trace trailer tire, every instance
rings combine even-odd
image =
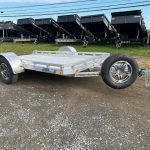
[[[12,84],[18,81],[18,74],[14,74],[11,67],[9,63],[5,58],[1,58],[0,61],[0,73],[1,81],[6,84]]]
[[[112,88],[117,89],[124,89],[132,85],[136,80],[138,76],[139,72],[139,68],[137,62],[132,58],[127,55],[121,54],[115,54],[113,55],[112,55],[105,60],[102,66],[101,73],[102,78],[105,83]]]

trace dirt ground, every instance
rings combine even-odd
[[[146,88],[144,85],[144,78],[139,78],[134,85],[124,90],[115,90],[110,88],[104,84],[101,78],[86,78],[82,79],[76,78],[68,78],[33,72],[26,72],[20,76],[20,80],[14,85],[6,85],[0,82],[0,150],[6,149],[29,150],[33,149],[37,150],[41,149],[46,150],[119,150],[150,150],[150,88]],[[141,66],[145,60],[142,58],[137,58]],[[150,63],[146,62],[149,67]]]
[[[150,69],[150,58],[142,57],[135,57],[135,58],[138,62],[139,66],[142,68],[146,68]]]

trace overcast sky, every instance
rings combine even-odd
[[[44,13],[48,11],[55,11],[59,13],[63,11],[61,10],[67,9],[71,10],[72,9],[80,10],[81,9],[87,7],[90,9],[93,7],[100,7],[107,6],[105,7],[106,9],[108,5],[116,5],[121,3],[122,4],[132,2],[132,3],[137,2],[142,2],[147,0],[107,0],[99,0],[91,2],[82,3],[74,4],[67,4],[67,7],[64,8],[63,5],[59,6],[59,8],[54,7],[54,5],[48,5],[48,6],[43,8],[41,7],[34,8],[34,10],[30,10],[32,9],[31,7],[29,11],[28,7],[23,9],[17,8],[21,10],[21,12],[15,11],[17,10],[4,9],[4,7],[16,7],[32,5],[36,5],[40,3],[42,4],[49,3],[58,3],[72,1],[84,1],[82,0],[0,0],[0,12],[4,12],[5,13],[1,14],[0,21],[4,20],[7,21],[12,21],[17,22],[17,19],[21,18],[19,17],[13,17],[15,18],[9,17],[11,18],[1,17],[4,15],[13,15],[17,13],[34,14],[38,12],[42,12]],[[132,10],[141,9],[143,13],[143,15],[146,25],[147,28],[150,28],[150,6],[145,7],[131,8],[112,10],[102,11],[78,13],[79,16],[91,15],[98,14],[105,14],[111,22],[111,12],[122,11],[128,11]],[[54,15],[51,13],[50,12],[48,16],[42,16],[40,15],[32,18],[49,18],[51,17],[57,20],[57,15]],[[106,4],[106,2],[113,2],[113,3]],[[115,1],[120,1],[118,2],[114,2]],[[22,17],[25,18],[27,17]],[[124,6],[123,4],[122,6]],[[150,2],[149,3],[150,5]],[[76,6],[77,5],[79,6]]]

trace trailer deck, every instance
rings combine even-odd
[[[19,56],[20,59],[25,69],[34,70],[42,72],[52,73],[62,75],[68,76],[73,75],[82,71],[84,71],[91,68],[91,69],[97,67],[101,68],[101,65],[106,58],[110,56],[110,54],[108,53],[86,53],[82,52],[76,53],[78,52],[72,53],[68,52],[64,53],[65,52],[43,51],[36,51],[32,53],[34,54],[29,55]],[[100,68],[99,71],[97,72],[100,72]]]

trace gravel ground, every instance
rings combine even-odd
[[[18,83],[9,86],[2,83],[0,83],[0,150],[6,149],[29,150],[33,149],[54,150],[119,150],[150,150],[150,88],[144,87],[143,78],[137,80],[137,82],[130,88],[123,90],[115,90],[106,86],[100,78],[90,78],[78,79],[61,77],[33,72],[27,72],[22,74]]]

